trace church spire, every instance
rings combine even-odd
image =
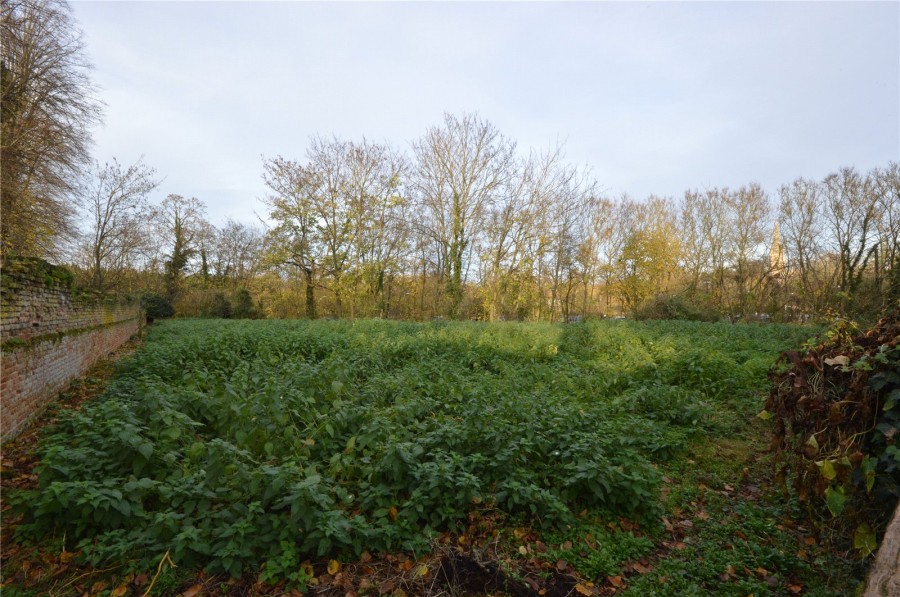
[[[779,224],[776,220],[774,229],[772,243],[770,251],[770,274],[773,276],[779,276],[783,275],[785,267],[784,251],[781,239]]]

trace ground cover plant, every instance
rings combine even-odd
[[[593,321],[571,325],[525,324],[179,320],[154,325],[144,346],[122,364],[102,396],[62,415],[41,443],[37,487],[12,496],[24,516],[17,526],[18,541],[59,542],[60,551],[96,567],[115,565],[132,575],[161,568],[165,559],[186,570],[256,579],[257,586],[303,589],[358,562],[371,562],[372,554],[406,554],[396,564],[413,578],[456,575],[428,557],[438,549],[472,553],[474,545],[506,581],[495,588],[515,593],[514,587],[592,594],[624,588],[623,570],[644,574],[634,585],[659,594],[703,594],[711,582],[727,583],[733,594],[766,593],[775,582],[815,593],[816,566],[834,566],[823,552],[817,564],[785,551],[793,537],[778,520],[790,508],[751,500],[737,513],[727,499],[740,492],[715,467],[746,477],[741,457],[720,462],[715,451],[747,432],[762,437],[756,414],[767,386],[766,371],[781,350],[797,346],[811,334],[809,328],[674,322]],[[736,533],[760,536],[729,564],[716,546]],[[681,572],[650,571],[663,552],[676,554],[667,560]],[[398,587],[383,584],[369,588],[383,594]],[[778,568],[794,570],[791,576],[769,574]],[[712,562],[691,573],[698,560]],[[698,456],[698,445],[714,450]]]

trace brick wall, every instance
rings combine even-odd
[[[107,356],[140,330],[144,318],[138,300],[106,297],[71,288],[72,275],[66,270],[35,259],[7,261],[0,271],[0,424],[0,439],[6,440],[16,435],[64,389],[100,359]]]

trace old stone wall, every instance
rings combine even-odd
[[[119,297],[110,297],[73,289],[71,272],[36,259],[8,260],[0,270],[0,411],[0,439],[5,440],[15,436],[73,380],[80,376],[100,359],[107,356],[140,330],[143,322],[143,313],[138,300]]]

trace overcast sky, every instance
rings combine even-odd
[[[900,3],[730,3],[562,3],[73,2],[74,15],[82,29],[106,110],[105,124],[95,132],[96,159],[132,162],[141,156],[166,179],[154,200],[173,192],[205,201],[214,225],[230,216],[246,222],[262,211],[261,155],[303,159],[311,134],[390,142],[404,148],[449,113],[478,112],[526,151],[564,140],[569,161],[590,167],[608,196],[681,195],[685,189],[760,183],[770,192],[799,176],[819,178],[847,164],[865,171],[900,159]]]

